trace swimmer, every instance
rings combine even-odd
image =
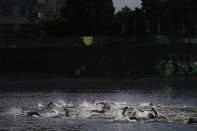
[[[92,110],[91,113],[95,113],[104,114],[105,112],[105,110]]]
[[[101,103],[96,103],[102,105],[102,110],[92,110],[91,113],[96,113],[103,114],[110,110],[111,108],[109,104],[104,102],[99,102]]]
[[[148,113],[148,117],[149,119],[153,119],[158,118],[156,116],[151,113]]]
[[[45,107],[50,108],[55,106],[53,102],[51,102]]]
[[[136,120],[137,121],[146,119],[146,117],[145,117],[141,117],[141,114],[143,116],[144,113],[144,116],[146,111],[145,111],[141,109],[136,110],[138,111],[133,111],[133,109],[128,108],[130,107],[125,107],[123,110],[122,115],[125,116],[129,116],[129,119],[132,120]],[[148,118],[149,119],[153,119],[158,118],[158,114],[154,108],[151,108],[152,114],[150,111],[147,116]]]
[[[188,124],[197,123],[197,119],[191,118],[189,118],[187,122]]]
[[[148,113],[148,117],[149,119],[155,119],[155,118],[158,118],[159,117],[157,111],[154,108],[151,108],[151,111],[153,111],[153,113]],[[154,113],[154,114],[153,114]]]
[[[129,108],[130,107],[125,107],[123,110],[122,115],[125,116],[127,115],[125,114],[126,112]]]
[[[134,108],[125,107],[123,110],[122,114],[124,117],[128,116],[130,120],[139,120],[136,116],[136,112],[132,109]]]
[[[37,112],[29,112],[28,111],[27,116],[35,116],[33,115],[38,116],[42,116]]]
[[[102,109],[105,110],[110,110],[111,108],[109,104],[104,102],[102,102],[98,103],[98,104],[102,105]]]
[[[70,117],[69,113],[69,109],[64,108],[65,114],[64,116],[66,117]]]
[[[135,117],[129,117],[130,120],[140,121],[138,120],[141,120]]]
[[[151,111],[153,111],[155,115],[155,117],[158,117],[158,115],[157,111],[153,108],[151,108]]]

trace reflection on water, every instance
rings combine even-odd
[[[65,91],[55,91],[25,92],[0,92],[0,130],[124,130],[184,130],[196,130],[197,124],[186,124],[189,118],[197,118],[197,95],[196,91],[174,91],[170,88],[166,88],[165,90],[153,91],[113,91],[103,92],[99,91],[95,92],[77,93],[69,93]],[[147,115],[151,112],[153,107],[158,113],[158,118],[150,119]],[[27,116],[28,112],[36,112],[40,115]],[[127,111],[123,116],[123,111],[126,106],[132,111]],[[69,112],[69,116],[65,116],[67,110]],[[137,119],[131,119],[134,115],[134,114]]]

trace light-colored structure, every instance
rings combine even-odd
[[[66,0],[38,0],[38,14],[39,18],[44,18],[48,16],[55,15],[55,16],[59,17],[61,13],[61,9],[66,5]]]
[[[19,25],[27,24],[31,22],[29,19],[29,17],[33,12],[36,8],[36,0],[0,0],[0,28],[16,28],[21,26]]]

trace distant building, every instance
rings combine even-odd
[[[66,5],[65,4],[66,0],[0,0],[0,29],[4,28],[8,29],[11,28],[11,29],[20,27],[22,25],[31,23],[33,21],[32,14],[34,14],[34,17],[44,18],[47,16],[49,16],[53,15],[60,16],[62,7]]]
[[[55,15],[59,17],[60,16],[62,7],[64,7],[66,4],[66,0],[38,0],[38,14],[39,18],[44,18],[48,16]]]
[[[31,14],[36,8],[37,4],[37,0],[0,0],[0,29],[5,28],[16,28],[21,26],[19,25],[22,25],[30,23],[32,21],[29,18],[29,17]]]

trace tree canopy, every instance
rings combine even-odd
[[[195,35],[197,32],[197,0],[141,0],[142,4],[141,8],[131,9],[127,6],[123,7],[121,11],[115,12],[112,0],[66,0],[66,6],[61,9],[61,17],[54,16],[50,16],[40,20],[37,20],[37,12],[31,12],[28,18],[31,22],[31,28],[24,27],[24,30],[28,30],[25,32],[33,32],[33,35],[30,33],[29,36],[43,36],[49,37],[54,36],[54,37],[58,36],[81,35],[79,36],[86,35],[134,35],[157,34],[162,34],[174,36],[175,35]],[[25,37],[28,34],[24,33]],[[20,32],[24,32],[23,30]]]
[[[186,31],[187,32],[194,32],[192,31],[194,28],[196,20],[195,22],[195,20],[197,15],[195,9],[196,11],[197,4],[196,0],[142,0],[142,8],[144,11],[146,15],[146,18],[151,22],[154,27],[151,28],[153,28],[157,25],[153,25],[157,23],[158,23],[159,20],[162,20],[162,25],[166,30],[167,26],[171,26],[169,27],[171,31],[172,32],[177,31],[182,32]]]
[[[62,18],[63,16],[66,20],[66,24],[68,25],[68,30],[75,34],[97,34],[102,33],[102,34],[111,32],[110,31],[110,27],[113,22],[114,17],[114,13],[115,9],[114,9],[112,0],[67,0],[67,4],[62,10]]]

